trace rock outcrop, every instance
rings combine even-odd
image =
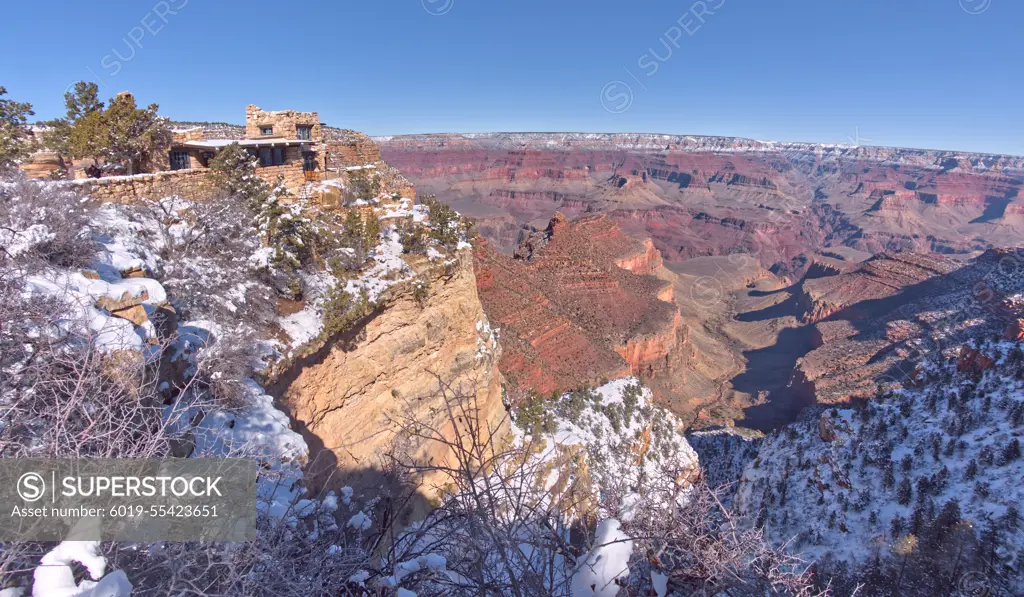
[[[817,323],[844,309],[856,309],[856,304],[866,301],[875,301],[894,296],[905,288],[921,283],[932,277],[948,273],[954,269],[955,264],[948,259],[924,255],[900,253],[880,255],[863,263],[854,271],[846,275],[827,276],[804,280],[799,300],[803,311],[800,318],[806,323]],[[850,313],[851,317],[857,317],[858,313]]]
[[[525,234],[515,259],[501,254],[486,243],[476,253],[476,267],[481,299],[493,324],[502,330],[503,355],[500,367],[513,385],[546,394],[634,374],[648,379],[669,373],[684,356],[687,331],[673,302],[670,284],[649,274],[661,267],[661,257],[651,243],[634,241],[606,216],[593,216],[571,222],[557,213],[544,231]]]
[[[433,266],[417,278],[430,281],[425,298],[417,297],[411,284],[400,286],[352,332],[333,339],[315,353],[299,360],[278,381],[274,389],[311,446],[311,462],[307,476],[320,486],[334,487],[341,483],[364,489],[380,483],[379,473],[390,449],[401,449],[420,462],[441,462],[450,455],[443,444],[427,441],[400,442],[400,423],[414,420],[452,434],[438,383],[449,384],[455,389],[476,394],[481,421],[495,431],[503,420],[501,377],[497,365],[501,353],[478,298],[470,251],[462,250],[448,267]],[[423,477],[420,491],[432,495],[437,477]]]

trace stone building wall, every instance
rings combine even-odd
[[[186,170],[159,172],[158,173],[76,180],[68,183],[81,189],[84,194],[90,195],[93,200],[101,202],[130,203],[145,198],[155,199],[174,195],[178,195],[189,200],[201,200],[208,196],[214,189],[209,170]]]
[[[296,126],[301,125],[311,127],[311,139],[319,142],[322,138],[320,119],[317,112],[298,112],[293,110],[277,111],[264,111],[253,104],[246,107],[246,127],[245,134],[247,139],[255,139],[264,138],[260,131],[262,126],[273,126],[273,136],[289,139],[296,139]]]
[[[187,129],[177,130],[172,133],[172,143],[177,144],[193,141],[200,141],[205,139],[205,133],[203,128],[198,126]]]
[[[278,176],[284,176],[285,185],[291,192],[295,193],[305,184],[302,151],[299,146],[285,148],[285,164],[274,166],[257,166],[254,173],[272,184],[276,183]]]

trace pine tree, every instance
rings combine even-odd
[[[994,461],[994,451],[990,445],[985,445],[981,450],[979,454],[979,460],[980,464],[987,467],[993,465]]]
[[[25,126],[27,122],[27,117],[34,115],[31,104],[2,98],[8,93],[4,87],[0,85],[0,167],[15,163],[29,156],[34,148]]]
[[[102,157],[124,165],[129,175],[149,163],[155,154],[162,151],[170,144],[171,134],[167,119],[159,116],[157,104],[152,104],[143,109],[139,109],[132,94],[123,92],[110,100],[105,110],[99,109],[99,103],[85,90],[74,101],[70,111],[78,117],[68,130],[67,148],[73,158]]]
[[[890,535],[893,540],[898,539],[901,535],[905,527],[906,522],[904,518],[899,515],[895,515],[891,520],[890,525]]]
[[[367,241],[367,228],[358,209],[349,209],[346,215],[343,225],[343,229],[339,239],[340,246],[353,251],[353,258],[351,262],[351,268],[357,269],[361,267],[366,260],[368,256],[369,247]]]
[[[133,96],[129,93],[123,92],[112,99],[103,114],[106,136],[102,149],[104,154],[108,159],[124,164],[129,175],[133,174],[137,166],[145,165],[154,154],[169,146],[171,139],[170,128],[166,119],[158,116],[158,104],[151,104],[144,109],[139,109]]]
[[[1007,529],[1014,530],[1018,528],[1020,517],[1019,508],[1015,505],[1010,505],[1007,510],[1002,519]]]
[[[897,502],[901,505],[905,506],[910,504],[913,495],[912,486],[909,477],[904,477],[901,482],[897,490]]]
[[[96,83],[77,81],[72,90],[65,92],[64,97],[66,112],[64,117],[44,122],[50,128],[43,136],[44,145],[49,149],[65,157],[72,157],[71,132],[80,120],[94,113],[102,113],[105,104],[98,99],[98,87]]]
[[[976,459],[971,459],[966,466],[965,471],[964,478],[968,481],[972,480],[976,477],[978,470],[978,465]]]
[[[1003,448],[1000,458],[1000,465],[1006,465],[1012,463],[1020,458],[1021,454],[1020,442],[1018,438],[1014,438]]]
[[[250,209],[254,211],[259,209],[271,191],[270,185],[262,178],[255,174],[257,159],[237,143],[231,143],[219,151],[209,164],[214,184],[222,191],[231,196],[238,197],[244,200]]]

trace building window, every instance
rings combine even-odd
[[[263,136],[269,136],[273,135],[273,126],[261,126],[260,129],[260,135]]]
[[[259,158],[260,166],[265,167],[269,166],[282,165],[286,163],[286,148],[259,148]]]
[[[188,152],[184,151],[171,151],[169,154],[169,161],[171,170],[181,170],[190,169],[191,166]]]
[[[302,140],[311,140],[311,126],[305,125],[297,125],[296,130],[297,135],[297,139]]]

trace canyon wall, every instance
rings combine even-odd
[[[526,235],[516,252],[517,258],[509,258],[486,243],[476,251],[476,267],[481,299],[494,325],[502,330],[503,355],[500,367],[514,387],[544,395],[634,374],[646,379],[671,374],[686,357],[687,328],[682,323],[678,307],[672,301],[672,284],[652,275],[663,268],[660,254],[650,241],[640,242],[628,236],[610,219],[601,215],[570,221],[556,213],[545,230]]]
[[[876,256],[853,272],[804,282],[803,300],[813,306],[804,312],[804,319],[812,323],[812,350],[798,360],[793,372],[792,387],[806,397],[819,403],[840,403],[859,398],[872,398],[888,383],[914,383],[918,374],[912,363],[927,353],[941,354],[949,358],[971,356],[963,348],[961,337],[978,333],[987,326],[989,336],[1016,339],[1013,329],[1024,308],[1015,302],[1020,294],[1022,250],[991,250],[971,260],[960,262],[938,257],[906,254]]]
[[[429,281],[425,300],[408,284],[400,287],[353,332],[333,339],[320,350],[299,360],[278,382],[276,392],[308,440],[312,451],[308,475],[320,486],[336,487],[345,483],[362,490],[381,482],[378,476],[391,449],[398,449],[421,463],[440,462],[449,457],[446,447],[438,442],[402,439],[400,423],[415,420],[452,434],[438,382],[445,382],[455,389],[476,394],[482,422],[497,431],[504,420],[501,379],[497,364],[501,353],[477,294],[471,252],[463,249],[450,266],[434,266],[418,277]],[[434,474],[421,478],[420,490],[432,498],[442,475]]]
[[[512,252],[517,242],[508,222],[539,228],[556,210],[574,218],[605,212],[637,239],[649,237],[667,262],[744,252],[755,253],[767,269],[796,281],[806,272],[808,256],[841,245],[873,254],[888,251],[966,253],[1015,244],[1024,234],[1024,198],[1021,193],[1024,160],[1020,157],[916,149],[768,142],[734,138],[641,134],[495,133],[394,136],[377,138],[383,157],[406,173],[417,186],[479,221],[481,230],[499,251]]]

